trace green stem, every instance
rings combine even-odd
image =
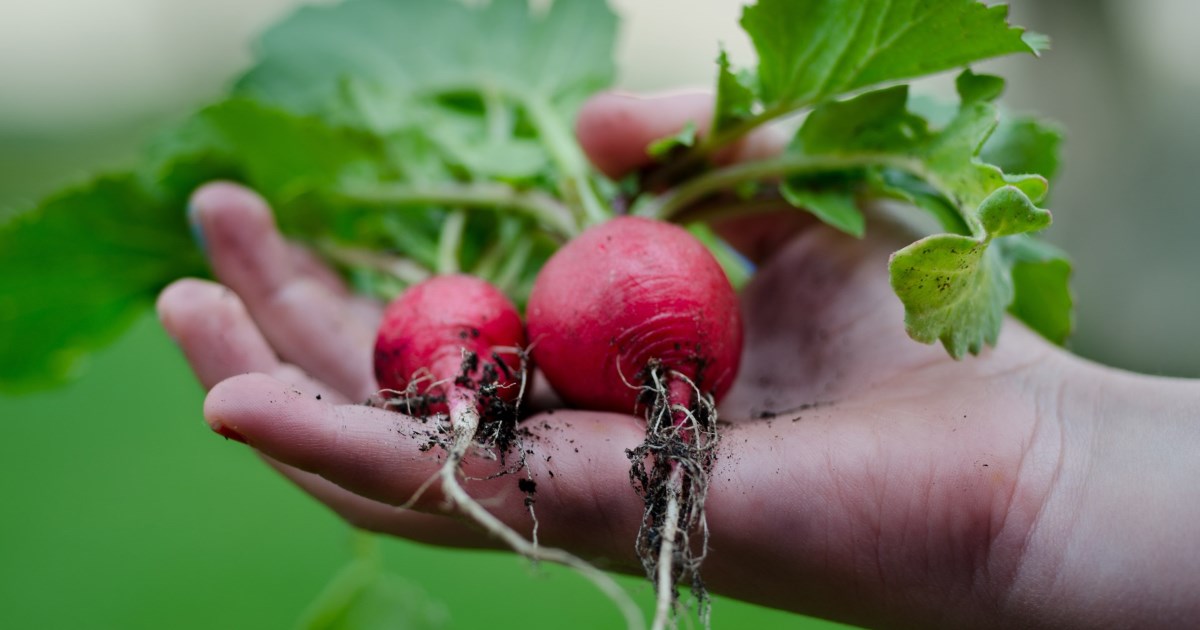
[[[521,240],[516,243],[508,259],[496,275],[493,283],[505,293],[510,295],[515,289],[521,273],[529,259],[533,246],[532,240],[527,238]]]
[[[511,135],[513,126],[512,115],[499,90],[490,85],[485,85],[481,92],[485,108],[486,127],[489,143],[501,143]]]
[[[349,247],[338,244],[331,240],[323,240],[316,243],[317,250],[329,258],[348,267],[364,267],[385,273],[408,285],[415,284],[429,278],[431,274],[428,269],[408,259],[388,255],[372,250]]]
[[[459,258],[466,219],[465,213],[461,210],[454,210],[448,214],[443,224],[438,243],[438,261],[437,274],[442,275],[449,275],[459,273],[460,269]]]
[[[505,184],[496,182],[477,182],[471,183],[428,185],[406,184],[388,184],[366,187],[358,187],[341,192],[341,196],[347,200],[360,203],[398,205],[429,205],[448,206],[474,209],[513,210],[534,219],[551,233],[565,240],[572,238],[580,229],[570,209],[551,196],[537,191],[522,191]]]
[[[494,284],[498,284],[494,280],[498,269],[509,255],[514,245],[522,235],[523,226],[521,222],[511,217],[503,218],[496,237],[480,257],[478,262],[471,271],[471,275],[490,281]]]
[[[339,622],[356,601],[383,572],[382,554],[375,535],[354,529],[352,541],[352,557],[339,571],[302,615],[295,626],[298,630],[323,630],[340,625]]]
[[[610,218],[613,214],[601,200],[591,182],[587,161],[565,121],[544,99],[529,96],[521,97],[521,102],[557,166],[563,172],[563,196],[582,212],[583,225],[598,224]]]
[[[601,223],[614,215],[611,208],[598,194],[591,180],[589,163],[578,145],[570,126],[544,97],[525,93],[507,86],[493,84],[482,87],[476,84],[445,85],[434,93],[446,94],[462,91],[477,91],[487,101],[502,101],[506,99],[519,105],[527,115],[556,166],[562,173],[561,193],[567,204],[566,212],[570,217],[571,230],[561,232],[568,238],[579,232],[578,224],[587,225]],[[493,130],[495,121],[489,121],[489,125]]]
[[[757,114],[719,132],[708,136],[698,143],[693,151],[695,158],[690,154],[684,159],[706,159],[718,151],[735,143],[754,130],[777,119],[809,106],[805,104],[786,108],[778,107],[767,109]]]
[[[930,181],[923,166],[918,160],[904,156],[865,153],[827,156],[785,155],[770,159],[743,163],[711,171],[686,182],[656,198],[640,204],[636,209],[635,214],[665,220],[672,220],[688,207],[707,196],[716,192],[733,188],[744,182],[780,178],[792,175],[812,174],[873,166],[891,167],[909,172]]]
[[[377,567],[382,566],[382,553],[377,535],[358,529],[353,529],[351,533],[351,542],[352,556],[355,561],[362,562]]]
[[[663,184],[669,184],[680,174],[687,173],[699,165],[709,160],[715,153],[734,144],[754,130],[770,122],[809,106],[805,104],[786,108],[776,107],[765,110],[732,126],[713,134],[705,136],[690,150],[675,161],[666,165],[655,177],[654,181]]]

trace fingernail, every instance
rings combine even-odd
[[[188,223],[194,242],[207,257],[208,251],[207,244],[200,221],[198,210],[193,201],[189,200],[186,209]]]
[[[214,429],[215,432],[227,439],[236,441],[243,444],[248,444],[244,436],[225,425],[220,425]]]

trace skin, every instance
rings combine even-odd
[[[1047,343],[1015,321],[1006,322],[998,348],[956,363],[939,348],[914,343],[904,335],[902,309],[887,285],[886,256],[904,243],[881,222],[873,222],[865,240],[853,240],[789,212],[720,224],[725,237],[762,266],[741,297],[747,335],[740,373],[720,412],[734,424],[725,431],[708,501],[711,549],[703,571],[712,591],[753,602],[873,627],[1181,627],[1200,616],[1200,456],[1200,383],[1119,372],[1079,359]],[[164,290],[158,305],[161,319],[207,389],[204,417],[215,431],[245,441],[279,471],[358,527],[441,545],[489,546],[494,543],[440,511],[440,497],[432,490],[414,511],[395,511],[440,465],[395,427],[404,418],[354,404],[374,391],[370,352],[380,307],[349,295],[329,272],[280,238],[261,199],[229,184],[212,184],[195,193],[192,215],[206,237],[219,284],[185,279]],[[601,566],[637,572],[632,546],[643,508],[629,486],[625,450],[641,441],[641,420],[620,414],[560,410],[533,418],[539,437],[531,442],[542,541],[595,559]],[[588,103],[578,120],[580,141],[598,168],[613,176],[645,164],[644,146],[693,120],[703,126],[711,97],[693,95],[656,98],[604,95]],[[467,483],[468,490],[519,531],[530,526],[513,479]],[[723,158],[772,152],[779,141],[760,134]],[[489,464],[472,459],[467,472],[487,473]],[[753,420],[767,410],[779,414],[771,420]]]

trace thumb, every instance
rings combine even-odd
[[[618,179],[654,163],[646,148],[655,140],[675,134],[689,124],[694,125],[700,138],[709,132],[714,97],[709,93],[697,92],[644,96],[610,92],[597,95],[585,103],[578,117],[576,131],[581,147],[595,167],[610,178]],[[809,215],[783,205],[778,210],[720,220],[713,224],[714,229],[738,251],[757,264],[767,259],[796,234],[816,223]],[[767,157],[781,152],[788,139],[776,128],[760,128],[713,158],[715,163],[724,164]]]

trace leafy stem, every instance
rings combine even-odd
[[[382,552],[374,535],[354,529],[351,542],[352,553],[351,558],[339,571],[302,615],[295,627],[306,629],[326,628],[336,626],[354,606],[356,601],[378,580],[384,575]]]
[[[495,182],[474,182],[470,183],[414,184],[387,184],[353,187],[339,191],[339,197],[349,201],[367,204],[405,206],[436,205],[475,209],[510,210],[532,218],[551,233],[564,240],[571,238],[581,230],[571,210],[550,195],[532,190],[520,190],[506,184]]]
[[[776,106],[766,109],[727,128],[705,137],[696,147],[693,152],[696,157],[690,159],[707,159],[719,150],[732,145],[756,129],[780,118],[808,107],[807,103],[785,107]]]
[[[485,106],[485,113],[487,136],[490,142],[502,142],[512,133],[513,123],[511,114],[498,89],[491,85],[484,85],[480,93]]]
[[[533,239],[526,238],[517,241],[512,249],[508,258],[493,279],[494,284],[503,291],[508,292],[515,290],[521,272],[527,264],[533,249]]]
[[[594,224],[603,222],[612,215],[598,195],[590,179],[587,161],[565,121],[548,102],[535,96],[524,96],[519,99],[557,166],[562,172],[563,180],[561,186],[564,196],[571,205],[581,210],[584,224]]]
[[[371,269],[388,275],[406,284],[415,284],[429,278],[431,273],[428,269],[408,259],[381,253],[375,250],[346,246],[329,239],[324,239],[315,244],[317,250],[328,259],[346,267]]]
[[[460,270],[460,266],[458,261],[466,222],[466,214],[461,210],[454,210],[447,215],[443,223],[438,243],[438,274],[442,275],[457,274]]]
[[[714,170],[688,181],[669,191],[638,206],[634,214],[665,220],[671,220],[692,204],[715,192],[733,188],[743,183],[803,174],[813,174],[867,167],[890,167],[905,171],[927,179],[925,170],[917,159],[892,154],[863,153],[855,154],[812,156],[806,155],[787,154],[771,159],[742,163]]]
[[[474,276],[491,281],[494,285],[498,268],[508,260],[514,247],[523,240],[527,240],[524,228],[525,222],[517,218],[509,217],[501,220],[505,222],[496,233],[496,237],[486,249],[469,273]]]
[[[648,187],[652,188],[657,184],[669,184],[707,162],[714,154],[727,147],[731,146],[756,129],[786,115],[807,107],[807,103],[790,107],[772,107],[717,132],[703,136],[692,148],[675,160],[668,163],[657,173]]]

